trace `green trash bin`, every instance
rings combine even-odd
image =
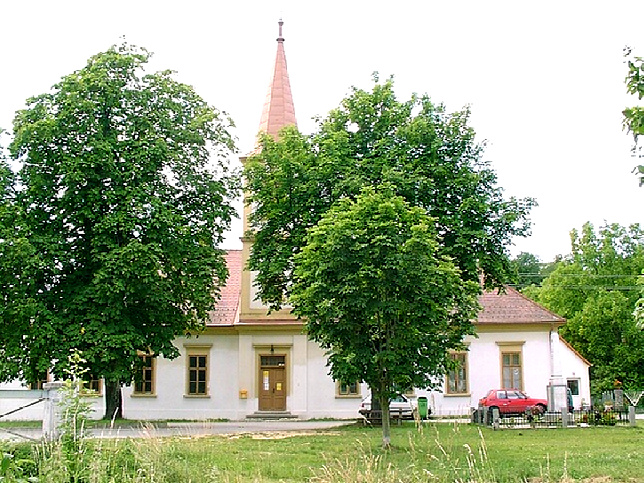
[[[418,411],[420,419],[426,419],[428,415],[428,401],[426,397],[420,396],[422,397],[418,397]]]

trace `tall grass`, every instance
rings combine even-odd
[[[615,481],[644,482],[644,451],[644,428],[590,428],[559,430],[495,431],[468,425],[429,424],[425,426],[403,426],[392,431],[392,448],[387,451],[380,448],[380,430],[355,426],[328,431],[295,435],[279,434],[159,438],[147,427],[141,426],[141,437],[127,440],[103,439],[84,439],[74,449],[61,441],[1,448],[14,454],[13,461],[28,462],[13,478],[0,474],[0,482],[13,483],[31,477],[40,482],[57,483],[167,483],[191,482],[195,483],[288,482],[337,483],[342,482],[383,483],[454,482],[464,483],[523,482],[556,483],[578,481]]]

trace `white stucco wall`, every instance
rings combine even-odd
[[[2,418],[0,420],[39,420],[43,418],[44,405],[42,402],[33,406],[26,408]],[[0,415],[7,413],[32,402],[36,399],[16,399],[0,398]],[[26,390],[28,389],[21,381],[14,381],[0,384],[0,390],[6,389],[11,390]]]
[[[4,420],[19,421],[31,421],[43,419],[45,406],[44,401],[38,403],[1,418],[0,421]],[[0,415],[13,411],[38,400],[36,398],[12,398],[0,397]],[[90,411],[88,415],[89,419],[101,419],[105,411],[104,395],[98,395],[96,396],[90,396],[84,399],[90,404]],[[0,392],[5,389],[12,390],[21,390],[28,391],[27,385],[20,381],[10,381],[12,382],[0,383]]]
[[[336,385],[329,375],[323,351],[303,334],[292,329],[278,330],[270,328],[264,330],[255,329],[240,333],[203,334],[198,337],[178,339],[175,343],[182,355],[173,361],[160,358],[156,361],[155,376],[155,394],[150,396],[134,396],[132,387],[123,387],[124,418],[149,420],[170,419],[188,419],[192,420],[215,419],[241,420],[258,410],[259,368],[259,355],[270,353],[271,346],[276,353],[286,355],[287,411],[302,418],[357,418],[361,400],[367,393],[366,385],[362,385],[361,394],[353,397],[339,397],[336,393]],[[501,351],[509,346],[521,346],[524,390],[531,396],[545,399],[552,370],[551,352],[559,359],[562,376],[566,379],[580,379],[580,395],[573,398],[576,407],[590,400],[588,366],[578,355],[555,337],[558,344],[552,352],[548,330],[524,331],[479,331],[478,338],[469,337],[468,371],[469,393],[465,395],[451,396],[438,391],[416,390],[414,396],[427,396],[433,414],[443,416],[467,414],[490,389],[501,387]],[[207,352],[209,364],[207,397],[186,396],[186,353],[194,345]],[[10,416],[6,419],[42,419],[43,408],[40,404]],[[0,414],[29,402],[24,399],[0,399]],[[92,417],[101,418],[104,411],[104,397],[89,398],[95,404]],[[0,389],[25,388],[18,382],[0,385]]]
[[[173,361],[159,357],[156,362],[155,377],[155,395],[134,395],[132,386],[124,387],[123,392],[124,418],[153,420],[164,419],[238,419],[238,387],[239,371],[238,358],[239,354],[238,339],[236,335],[202,335],[198,337],[180,338],[174,342],[181,355]],[[208,356],[208,396],[187,396],[187,374],[187,353],[191,348],[206,352]]]
[[[469,393],[465,395],[450,395],[435,391],[431,392],[420,390],[416,391],[417,396],[427,396],[433,414],[442,416],[468,414],[471,408],[478,406],[479,399],[485,396],[490,389],[500,388],[502,384],[501,367],[501,352],[510,344],[514,347],[521,347],[522,359],[522,372],[523,388],[531,397],[546,398],[546,389],[550,376],[550,355],[549,336],[547,331],[525,331],[521,332],[480,332],[477,339],[468,335],[465,342],[469,344],[468,359],[468,371]]]
[[[328,374],[325,357],[321,349],[301,333],[281,333],[274,330],[254,330],[248,333],[224,335],[202,335],[197,339],[180,339],[175,343],[181,352],[181,356],[172,362],[160,357],[156,364],[156,390],[153,396],[134,396],[132,386],[123,389],[124,417],[131,419],[224,419],[237,420],[244,419],[258,410],[259,369],[258,364],[260,354],[268,354],[271,347],[275,354],[282,354],[286,356],[287,411],[304,419],[328,417],[341,418],[356,418],[361,398],[336,398],[335,383]],[[189,344],[207,346],[209,358],[208,397],[185,397],[186,365],[186,355]]]
[[[469,394],[453,396],[441,392],[417,390],[415,396],[427,396],[434,415],[446,415],[467,414],[473,408],[478,407],[478,402],[488,391],[502,386],[501,364],[501,353],[505,347],[516,345],[521,347],[523,390],[532,397],[546,399],[548,386],[553,369],[551,356],[550,333],[546,330],[516,331],[515,332],[503,331],[486,332],[479,331],[478,338],[467,337],[465,343],[469,343],[468,368]],[[583,393],[578,399],[589,397],[589,382],[587,366],[584,370],[584,363],[564,344],[560,343],[554,352],[559,359],[564,377],[577,377],[580,381],[580,388]]]
[[[562,371],[562,377],[567,381],[575,379],[579,381],[579,395],[573,395],[573,404],[576,409],[580,409],[585,406],[590,405],[591,401],[589,378],[589,365],[576,353],[564,344],[563,342],[559,341],[559,345],[558,352],[560,356]]]

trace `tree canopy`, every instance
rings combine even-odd
[[[172,358],[179,354],[171,342],[177,335],[200,330],[228,274],[222,252],[218,247],[234,213],[231,201],[239,187],[237,175],[229,170],[227,158],[234,148],[228,116],[209,106],[191,87],[173,80],[171,70],[146,75],[143,70],[151,55],[144,49],[122,44],[92,57],[84,68],[62,78],[49,92],[27,100],[27,105],[14,119],[14,138],[9,147],[13,159],[20,164],[14,201],[27,248],[32,258],[28,276],[16,278],[9,286],[31,304],[8,311],[4,300],[0,346],[6,347],[8,361],[0,377],[33,380],[46,368],[60,376],[71,348],[81,352],[94,378],[102,377],[114,385],[131,381],[140,363],[140,352]],[[25,268],[3,260],[0,277],[5,281]],[[15,246],[3,238],[0,250],[15,250]]]
[[[245,168],[247,199],[252,206],[250,234],[254,240],[249,261],[249,268],[257,271],[256,281],[260,298],[274,309],[280,307],[287,298],[295,254],[306,244],[306,230],[316,224],[335,202],[344,197],[355,199],[363,187],[389,183],[395,193],[411,205],[420,207],[435,220],[441,254],[452,258],[466,280],[478,281],[482,270],[487,287],[500,285],[508,280],[510,271],[507,250],[513,236],[527,235],[529,228],[528,214],[535,201],[531,199],[504,199],[501,187],[496,186],[496,175],[482,156],[484,145],[476,142],[474,130],[469,126],[469,108],[449,114],[442,105],[435,104],[426,96],[413,95],[410,100],[401,102],[395,97],[393,79],[381,83],[377,80],[371,92],[353,88],[349,96],[323,119],[318,120],[317,131],[309,136],[302,135],[294,128],[283,129],[277,142],[267,135],[261,139],[261,150],[247,161]]]
[[[343,198],[324,214],[316,226],[308,230],[305,247],[296,255],[291,300],[295,314],[305,319],[307,334],[326,349],[333,378],[339,381],[365,381],[372,390],[372,399],[381,401],[385,445],[388,444],[388,400],[411,387],[435,387],[448,366],[447,350],[461,348],[463,337],[474,332],[472,323],[478,312],[479,283],[463,281],[459,270],[449,257],[441,254],[434,221],[422,208],[412,207],[388,187],[378,189],[364,188],[355,200]]]
[[[401,102],[395,97],[393,79],[380,83],[376,77],[372,91],[354,88],[339,106],[318,122],[316,132],[306,137],[290,126],[282,130],[277,141],[267,135],[260,138],[260,150],[245,162],[247,201],[251,206],[249,235],[253,241],[248,268],[255,271],[259,297],[274,310],[288,302],[306,322],[309,335],[328,351],[332,377],[345,382],[367,381],[386,416],[389,400],[398,390],[432,385],[432,377],[445,372],[447,350],[456,347],[471,330],[482,272],[486,286],[499,286],[511,276],[507,248],[513,236],[528,234],[528,215],[534,200],[505,198],[488,163],[482,160],[483,144],[476,143],[474,130],[469,126],[469,108],[451,114],[424,95]],[[383,427],[383,442],[387,445],[387,426]]]
[[[538,256],[527,252],[522,252],[510,260],[510,263],[512,268],[513,282],[518,290],[522,290],[526,287],[532,285],[540,285],[542,277],[541,274],[542,264]]]
[[[595,393],[614,387],[617,380],[626,388],[638,389],[644,386],[644,334],[635,319],[634,312],[639,297],[638,278],[644,268],[644,233],[637,224],[626,228],[616,224],[608,224],[597,230],[588,222],[581,231],[573,230],[571,234],[572,250],[571,256],[559,262],[552,274],[545,279],[541,288],[530,291],[530,296],[567,319],[567,324],[560,329],[561,335],[591,363],[591,388]]]
[[[644,97],[644,58],[632,55],[630,48],[625,48],[625,54],[628,71],[625,81],[628,94],[635,95],[640,102]],[[634,106],[625,109],[623,112],[624,118],[624,126],[634,137],[633,153],[639,157],[640,149],[637,144],[639,136],[644,135],[644,107],[640,106]],[[636,168],[640,181],[640,186],[644,185],[644,165],[640,165]]]

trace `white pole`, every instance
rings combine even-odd
[[[48,440],[53,440],[59,438],[59,427],[61,422],[60,405],[62,398],[60,390],[64,384],[61,382],[52,382],[43,384],[43,388],[46,392],[46,397],[44,409],[42,432],[43,432],[43,437]]]

